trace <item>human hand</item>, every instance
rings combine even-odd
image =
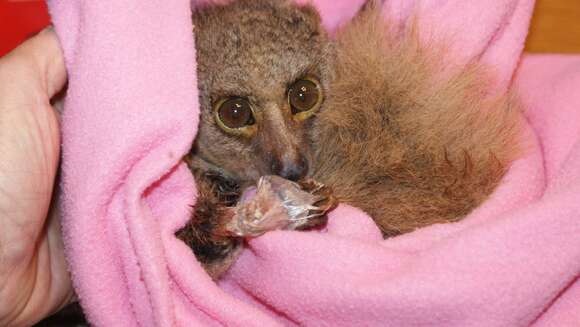
[[[24,326],[31,325],[61,308],[73,299],[73,292],[63,253],[63,249],[58,220],[51,208],[60,148],[58,115],[50,103],[50,98],[64,87],[66,75],[62,54],[55,33],[50,29],[46,29],[20,46],[0,60],[0,326]]]

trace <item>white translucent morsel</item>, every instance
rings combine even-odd
[[[242,237],[255,237],[263,234],[268,231],[279,229],[293,230],[304,225],[311,219],[324,214],[315,204],[323,199],[322,197],[305,191],[296,183],[277,176],[270,175],[261,177],[256,188],[245,191],[240,202],[236,207],[234,217],[227,226],[227,230],[234,235]]]

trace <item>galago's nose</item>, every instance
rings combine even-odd
[[[291,158],[285,157],[278,159],[274,159],[271,165],[271,169],[272,173],[282,177],[289,180],[297,181],[305,177],[308,171],[308,164],[306,160],[303,155],[299,155],[295,158]]]

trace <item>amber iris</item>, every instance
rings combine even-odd
[[[231,98],[225,101],[219,106],[218,111],[218,116],[220,121],[228,128],[232,129],[236,129],[251,125],[254,123],[254,119],[251,107],[247,99],[241,98]]]
[[[294,114],[310,110],[317,106],[319,103],[321,95],[319,86],[311,80],[301,79],[294,83],[288,90],[288,100]]]

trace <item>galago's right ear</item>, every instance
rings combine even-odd
[[[362,6],[360,8],[357,13],[353,18],[354,19],[359,19],[359,17],[363,17],[368,15],[376,10],[380,10],[382,6],[384,1],[382,0],[366,0]]]

